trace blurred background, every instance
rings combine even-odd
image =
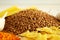
[[[29,7],[34,6],[41,10],[48,12],[50,12],[50,14],[56,16],[56,14],[60,12],[60,0],[0,0],[0,11],[5,10],[5,9],[15,5],[16,6],[20,7],[21,8],[25,8]]]

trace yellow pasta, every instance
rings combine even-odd
[[[5,10],[4,9],[1,13],[0,11],[0,17],[4,16],[5,13],[8,12],[7,16],[11,15],[21,10],[19,9],[21,8],[15,7],[17,6],[13,6],[9,8]]]
[[[30,32],[28,31],[24,33],[21,34],[21,36],[22,36],[36,40],[60,40],[60,29],[56,28],[52,26],[53,27],[48,28],[48,27],[41,28],[37,28],[37,31]],[[45,34],[40,33],[43,32]],[[37,32],[40,31],[39,33]],[[28,38],[28,40],[29,40],[29,39]]]

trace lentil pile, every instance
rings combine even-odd
[[[19,40],[21,39],[16,36],[12,34],[3,32],[0,32],[0,40]]]
[[[57,21],[59,20],[54,17],[48,14],[47,13],[40,10],[32,9],[25,9],[27,10],[23,10],[13,15],[9,16],[5,18],[6,22],[5,20],[5,27],[3,31],[10,32],[16,34],[20,34],[28,30],[33,31],[37,30],[35,29],[37,28],[49,26],[49,27],[52,26],[60,26],[60,21]]]

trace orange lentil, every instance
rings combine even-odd
[[[0,40],[20,40],[20,38],[19,38],[13,34],[2,32],[0,32]]]

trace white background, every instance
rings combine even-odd
[[[5,9],[14,5],[15,5],[21,8],[26,8],[32,6],[36,6],[38,8],[43,10],[44,11],[49,12],[50,10],[50,14],[54,16],[56,16],[56,14],[60,12],[60,0],[0,0],[0,11],[5,10]]]

